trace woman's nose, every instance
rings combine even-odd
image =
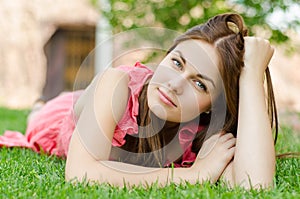
[[[177,78],[172,79],[169,81],[168,82],[167,86],[172,90],[178,95],[181,95],[183,93],[183,89],[185,81],[185,79],[181,77],[177,77]]]

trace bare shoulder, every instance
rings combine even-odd
[[[124,112],[127,105],[129,93],[128,85],[129,79],[128,74],[115,68],[111,68],[104,73],[101,78],[97,81],[93,94],[95,109],[99,111],[109,108],[112,112],[115,121],[119,121]]]
[[[74,153],[78,148],[83,149],[96,160],[107,160],[109,156],[112,141],[115,129],[117,124],[124,114],[127,106],[129,93],[128,85],[129,79],[127,74],[116,69],[109,69],[102,74],[94,78],[94,79],[90,85],[83,94],[76,105],[77,110],[79,114],[74,133],[77,132],[80,139],[80,142],[71,141],[69,151],[70,156],[74,155],[74,162],[76,158]],[[84,146],[83,148],[78,146],[78,144]]]
[[[119,70],[115,68],[108,68],[104,73],[100,74],[97,75],[91,84],[91,85],[94,89],[93,88],[94,92],[98,92],[98,89],[102,89],[111,90],[120,87],[127,87],[127,85],[129,81],[128,75],[126,72]]]
[[[127,73],[123,71],[119,70],[115,68],[108,68],[102,73],[97,74],[94,78],[90,84],[85,90],[76,103],[74,107],[75,113],[77,117],[79,117],[84,106],[87,104],[91,103],[91,100],[102,101],[106,99],[103,99],[104,96],[108,96],[110,94],[111,99],[113,99],[113,95],[116,97],[121,97],[121,99],[126,100],[128,97],[128,86],[129,78]]]

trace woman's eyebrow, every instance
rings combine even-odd
[[[176,51],[179,55],[179,56],[182,60],[185,65],[186,63],[186,61],[181,52],[182,51],[176,50],[175,53]]]
[[[212,79],[202,74],[197,74],[196,76],[202,79],[204,79],[210,82],[213,86],[215,89],[215,85]]]

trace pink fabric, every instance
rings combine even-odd
[[[67,155],[70,139],[76,123],[73,110],[73,106],[83,91],[77,91],[64,94],[48,102],[41,110],[38,114],[28,125],[25,135],[14,131],[6,131],[3,136],[0,136],[0,146],[14,147],[15,146],[30,148],[37,152],[43,151],[52,155],[62,156],[63,157]],[[138,130],[137,117],[139,108],[138,97],[145,82],[151,77],[153,73],[150,69],[138,62],[133,66],[121,66],[117,69],[127,72],[130,80],[128,86],[130,90],[130,95],[125,113],[116,127],[111,145],[119,147],[125,144],[124,137],[128,134],[138,134]],[[185,167],[190,165],[196,159],[196,154],[191,151],[192,142],[197,131],[203,128],[192,122],[185,125],[180,129],[179,136],[179,142],[181,147],[184,152],[181,164],[175,164],[174,167]],[[166,166],[170,163],[166,163]]]
[[[66,156],[70,138],[75,126],[73,115],[73,105],[83,91],[77,91],[70,93],[66,93],[48,102],[32,120],[28,125],[25,135],[21,134],[20,132],[6,131],[3,136],[0,136],[0,146],[14,147],[14,146],[30,148],[37,152],[43,151],[52,155],[62,156]]]
[[[194,162],[196,158],[196,154],[191,150],[192,146],[192,142],[194,139],[196,135],[196,133],[204,129],[204,127],[203,126],[199,126],[198,124],[190,122],[182,128],[181,129],[179,133],[179,142],[183,151],[184,151],[182,158],[182,161],[180,165],[178,164],[173,165],[176,167],[188,167]]]
[[[112,142],[113,146],[121,146],[125,144],[125,142],[124,138],[126,134],[130,134],[130,135],[139,133],[138,132],[138,128],[137,119],[139,108],[138,98],[143,86],[147,79],[151,77],[153,73],[150,69],[138,62],[137,62],[134,67],[123,66],[117,67],[121,70],[127,72],[129,76],[129,81],[130,79],[128,86],[130,90],[130,95],[125,113],[119,122],[115,130],[114,138]]]

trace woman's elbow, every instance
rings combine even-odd
[[[82,169],[78,168],[78,165],[77,168],[74,164],[70,164],[67,160],[65,170],[65,181],[68,182],[72,182],[76,181],[77,182],[82,182],[85,178],[86,180],[86,174]]]
[[[274,184],[274,179],[275,173],[270,172],[269,174],[261,176],[245,175],[245,178],[235,179],[235,184],[238,186],[240,186],[248,190],[251,189],[268,189],[273,188]]]

